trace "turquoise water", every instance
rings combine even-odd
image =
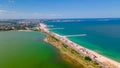
[[[45,37],[44,35],[39,33],[40,32],[0,32],[0,68],[76,68],[75,66],[68,63],[63,60],[60,56],[57,50],[52,46],[44,42],[43,39]]]
[[[67,37],[74,42],[75,42],[87,48],[97,52],[107,57],[117,61],[120,62],[120,52],[119,54],[120,50],[120,19],[110,19],[106,20],[90,19],[81,19],[83,20],[79,19],[82,21],[78,22],[50,22],[50,21],[45,23],[48,25],[53,25],[55,26],[50,28],[63,28],[65,29],[53,30],[50,31],[57,33],[61,35],[68,35],[83,34],[88,34],[85,36],[81,37],[75,36],[77,37]]]

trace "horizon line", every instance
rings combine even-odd
[[[89,18],[85,17],[87,18],[18,18],[14,19],[16,18],[11,19],[13,18],[9,19],[10,18],[6,19],[0,19],[1,20],[11,20],[16,19],[14,20],[21,19],[117,19],[115,18],[119,19],[120,17],[102,17],[104,18],[100,17],[96,17],[98,18],[92,17],[94,18]]]

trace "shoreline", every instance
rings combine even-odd
[[[84,59],[84,57],[83,57],[78,53],[72,49],[68,47],[65,47],[67,46],[63,44],[63,43],[56,39],[51,36],[47,35],[47,37],[43,40],[46,42],[50,44],[56,48],[58,49],[59,53],[64,61],[68,62],[69,63],[74,66],[76,67],[74,68],[102,68],[96,63],[95,65],[95,62],[89,61]]]
[[[108,58],[102,55],[98,54],[98,53],[93,51],[81,46],[82,45],[79,45],[71,41],[67,38],[64,36],[60,36],[59,34],[53,33],[48,30],[46,25],[41,23],[40,25],[40,29],[43,33],[44,32],[57,39],[63,43],[77,52],[85,57],[85,56],[89,56],[92,60],[97,62],[98,64],[99,62],[99,66],[100,65],[104,68],[120,68],[120,63],[111,59]]]

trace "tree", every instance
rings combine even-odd
[[[87,57],[86,55],[85,60],[89,61],[93,61],[92,60],[88,55]]]

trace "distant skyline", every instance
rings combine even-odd
[[[0,19],[35,19],[48,18],[52,19],[50,18],[120,18],[120,0],[0,0]]]

